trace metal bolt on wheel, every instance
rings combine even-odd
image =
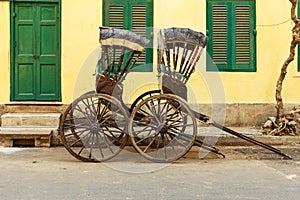
[[[186,103],[185,100],[177,96],[170,94],[162,94],[149,97],[137,105],[132,112],[129,123],[128,129],[134,148],[144,157],[149,160],[156,162],[172,162],[177,160],[186,154],[190,149],[194,143],[195,138],[197,134],[197,123],[192,111]]]

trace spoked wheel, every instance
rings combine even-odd
[[[161,92],[161,90],[150,90],[152,91],[148,91],[142,94],[136,99],[135,100],[132,104],[130,108],[131,113],[132,112],[136,106],[147,98],[150,97],[157,95],[159,95]]]
[[[68,106],[61,119],[60,126],[60,135],[65,148],[76,158],[83,161],[97,162],[109,160],[118,154],[126,144],[128,140],[127,129],[128,120],[129,122],[127,111],[122,106],[120,102],[114,97],[104,94],[89,93],[80,97]]]
[[[197,134],[197,123],[192,111],[190,109],[185,100],[175,95],[169,94],[159,94],[161,95],[152,96],[139,103],[132,112],[129,123],[128,129],[131,139],[133,145],[138,152],[147,159],[156,162],[173,162],[185,155],[190,149],[194,143],[195,138]],[[141,114],[144,116],[135,116]]]
[[[135,100],[131,105],[130,109],[129,110],[131,114],[134,109],[135,109],[138,104],[142,102],[149,97],[156,96],[154,95],[159,95],[161,92],[161,90],[152,90],[148,91],[142,94],[136,99]],[[137,112],[134,117],[135,117],[134,120],[139,120],[145,115],[141,114],[143,113]]]

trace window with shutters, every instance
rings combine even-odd
[[[153,62],[152,36],[153,18],[152,20],[153,14],[153,0],[103,0],[103,25],[106,26],[129,30],[134,32],[140,35],[145,37],[151,41],[147,48],[145,53],[142,54],[136,65],[138,65],[132,71],[152,71],[153,67],[152,62]]]
[[[256,37],[255,22],[255,0],[207,0],[207,33],[209,37],[209,41],[207,49],[208,55],[212,58],[207,60],[207,71],[247,71],[251,72],[256,71],[256,42],[255,35]],[[211,59],[213,63],[209,62]]]

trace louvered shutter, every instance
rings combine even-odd
[[[110,5],[109,8],[109,26],[121,29],[124,29],[124,14],[123,16],[124,10],[124,6],[122,5]]]
[[[147,7],[144,5],[140,5],[142,6],[132,6],[132,31],[142,36],[146,37],[147,18],[146,13],[147,15]]]
[[[255,57],[254,52],[255,44],[254,37],[254,32],[255,28],[251,18],[254,16],[254,7],[253,9],[254,3],[252,2],[234,2],[232,6],[232,10],[233,10],[232,14],[235,21],[233,24],[235,24],[232,31],[235,36],[233,46],[233,58],[235,69],[242,70],[250,70],[255,65],[254,60]]]
[[[207,24],[208,30],[208,34],[210,38],[208,49],[209,54],[219,70],[222,71],[256,71],[255,60],[255,37],[254,33],[255,27],[255,22],[254,1],[220,1],[212,0],[207,3],[208,17]],[[208,70],[215,70],[211,64],[208,65]]]
[[[229,12],[230,6],[229,2],[209,2],[208,5],[208,16],[212,19],[210,19],[208,24],[209,34],[208,32],[209,38],[209,43],[208,47],[210,55],[212,58],[214,62],[218,67],[220,69],[228,69],[229,65],[228,61],[230,61],[230,57],[228,57],[229,49],[228,44],[229,46],[230,32],[230,27],[228,27],[229,23]]]
[[[152,40],[151,35],[153,25],[152,20],[152,1],[132,1],[130,5],[131,7],[131,30],[136,33],[140,35],[145,37],[151,41]],[[144,65],[142,66],[138,67],[134,70],[141,71],[152,71],[152,65],[147,67],[145,67],[146,62],[147,63],[152,63],[152,42],[151,42],[147,49],[145,53],[143,53],[137,63],[137,65]]]
[[[132,31],[140,35],[145,37],[147,36],[146,31],[146,22],[147,20],[146,15],[147,7],[145,6],[132,6]],[[142,53],[137,63],[138,65],[147,63],[146,62],[146,53]]]
[[[128,26],[128,20],[129,20],[128,16],[128,12],[127,7],[128,3],[126,1],[118,0],[104,0],[103,3],[103,25],[106,26],[113,27],[117,28],[124,29]]]

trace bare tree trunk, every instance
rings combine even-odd
[[[295,50],[299,41],[299,34],[300,22],[296,15],[296,10],[298,2],[298,0],[288,0],[292,3],[291,12],[291,18],[295,25],[294,26],[292,30],[292,41],[290,47],[290,52],[289,56],[284,63],[281,69],[281,72],[279,77],[277,81],[276,90],[276,102],[277,120],[281,121],[280,120],[284,114],[283,102],[282,95],[282,88],[283,82],[286,76],[288,65],[294,60],[295,56]]]

